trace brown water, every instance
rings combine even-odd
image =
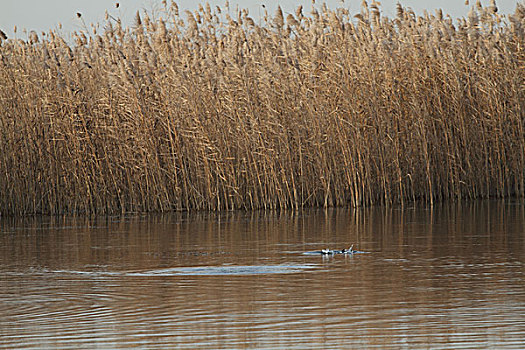
[[[96,348],[283,349],[414,348],[483,349],[524,348],[525,337],[525,205],[513,202],[478,202],[429,208],[337,210],[277,213],[273,212],[210,214],[170,214],[89,220],[44,218],[0,221],[0,348],[39,348],[91,349]],[[350,246],[368,253],[343,256],[326,257],[302,253],[323,248],[344,248]]]

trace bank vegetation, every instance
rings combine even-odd
[[[57,214],[104,214],[145,211],[263,209],[295,209],[314,206],[361,206],[498,197],[524,197],[525,182],[525,6],[519,3],[512,15],[500,16],[494,3],[486,7],[474,3],[467,18],[453,19],[441,12],[420,14],[398,5],[396,18],[383,17],[377,3],[363,4],[360,13],[318,6],[289,13],[263,14],[263,18],[251,17],[247,10],[204,6],[193,12],[179,10],[175,3],[166,3],[156,16],[141,11],[131,27],[123,27],[120,20],[109,16],[103,29],[85,27],[70,40],[57,32],[29,33],[26,40],[0,37],[0,215]]]

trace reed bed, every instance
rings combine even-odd
[[[278,9],[274,16],[266,13],[262,19],[251,18],[247,10],[204,6],[194,12],[180,11],[175,3],[166,3],[155,19],[146,12],[138,13],[133,27],[123,28],[119,19],[109,18],[103,31],[86,28],[69,41],[53,30],[43,35],[31,32],[26,40],[0,38],[0,215],[56,214],[107,214],[144,211],[257,209],[296,209],[308,206],[361,206],[422,201],[429,202],[494,197],[524,197],[525,183],[525,5],[518,4],[514,15],[500,16],[494,4],[485,8],[476,3],[467,18],[456,21],[441,13],[417,15],[399,4],[396,18],[382,17],[377,3],[363,4],[360,14],[322,6],[287,14]]]

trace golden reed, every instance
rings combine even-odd
[[[354,206],[494,197],[524,197],[525,180],[525,6],[518,4],[514,15],[500,16],[494,3],[484,9],[478,2],[466,18],[455,21],[442,13],[418,15],[398,5],[396,18],[383,18],[376,3],[364,4],[360,13],[353,16],[345,9],[313,8],[309,14],[300,7],[294,14],[284,14],[279,7],[274,17],[265,13],[262,20],[250,18],[246,10],[223,9],[205,4],[196,11],[180,13],[176,3],[166,3],[157,19],[138,12],[135,25],[127,29],[111,15],[103,32],[86,28],[67,41],[54,30],[41,37],[32,32],[27,41],[2,37],[0,51],[0,215],[55,214],[104,214],[137,211],[204,210],[300,208],[307,206]]]

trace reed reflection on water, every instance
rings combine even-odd
[[[335,210],[314,210],[278,213],[272,212],[208,214],[189,214],[183,213],[98,219],[44,218],[0,221],[0,348],[109,348],[128,347],[151,348],[266,348],[270,349],[381,348],[521,348],[525,333],[525,205],[517,203],[487,201],[430,208]],[[305,255],[302,252],[327,248],[345,248],[351,244],[368,254],[328,257]]]

